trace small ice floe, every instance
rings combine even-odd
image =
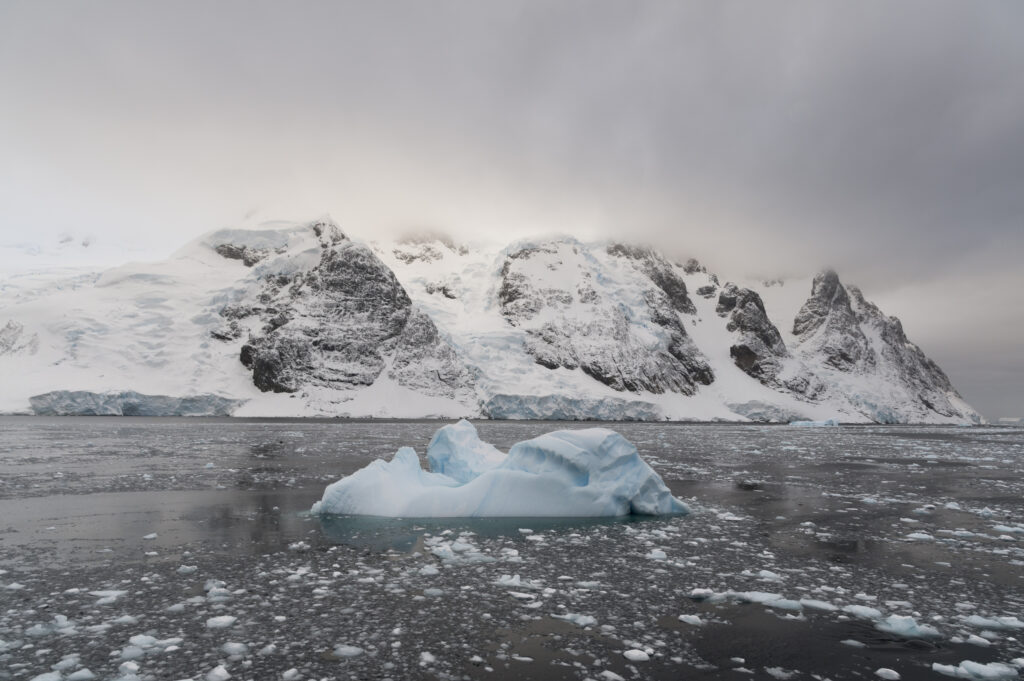
[[[212,617],[207,619],[206,623],[206,627],[212,629],[219,629],[231,627],[237,621],[237,617],[228,615],[223,615]]]
[[[730,590],[723,592],[718,592],[708,589],[697,588],[691,591],[690,598],[697,601],[706,601],[714,603],[732,600],[741,603],[752,603],[774,608],[798,611],[802,609],[801,603],[796,600],[784,598],[782,594],[756,591],[737,592]]]
[[[158,534],[154,532],[143,536],[142,538],[145,540],[154,540],[158,538]]]
[[[799,427],[832,427],[839,426],[839,421],[834,418],[816,421],[812,420],[805,420],[791,421],[788,425]]]
[[[932,663],[932,670],[941,674],[955,678],[984,681],[993,681],[1013,679],[1019,679],[1018,670],[1009,665],[997,662],[985,663],[980,663],[972,661],[963,661],[957,666]]]
[[[218,665],[210,670],[205,676],[206,681],[226,681],[232,676],[223,665]]]
[[[916,638],[920,639],[941,637],[940,631],[928,625],[918,623],[915,618],[910,616],[890,615],[890,616],[877,622],[875,626],[881,631],[910,639]]]
[[[694,626],[702,626],[704,623],[699,616],[685,614],[678,617],[679,621]]]
[[[623,657],[624,657],[632,662],[645,662],[650,660],[650,655],[645,651],[637,649],[631,649],[623,652]]]
[[[888,681],[898,681],[901,679],[901,675],[893,669],[883,667],[878,669],[873,673],[877,676]]]
[[[89,594],[98,597],[98,599],[95,604],[98,605],[105,605],[113,603],[128,593],[126,590],[98,590],[96,591],[90,591]]]
[[[198,567],[194,565],[185,565],[183,564],[177,568],[176,572],[182,575],[186,575],[195,573],[198,569]]]
[[[541,581],[525,579],[521,578],[519,574],[512,575],[502,574],[494,583],[500,586],[514,588],[543,589],[544,587]]]
[[[366,652],[363,648],[356,646],[344,644],[338,644],[333,648],[333,653],[336,657],[343,658],[354,658],[362,655]]]
[[[635,447],[617,432],[601,428],[557,431],[514,445],[506,456],[480,440],[473,425],[464,420],[438,429],[427,449],[430,471],[423,470],[416,452],[410,446],[399,449],[390,462],[379,460],[327,487],[322,498],[310,511],[315,514],[345,514],[396,517],[476,517],[603,516],[679,514],[689,512],[685,504],[674,498],[658,474],[641,459]]]
[[[82,668],[72,673],[66,677],[65,681],[92,681],[98,677],[88,668]]]
[[[851,605],[842,606],[842,611],[860,618],[865,619],[876,620],[881,619],[882,613],[878,609],[862,605],[853,604]]]
[[[662,561],[666,560],[667,556],[664,550],[657,549],[653,549],[645,555],[645,558],[650,559],[648,560]]]
[[[959,618],[965,625],[973,627],[998,631],[1001,630],[1015,630],[1024,629],[1024,622],[1017,617],[1013,616],[1002,616],[993,618],[976,615],[971,615],[966,617],[962,616]]]
[[[593,616],[574,613],[567,613],[563,614],[555,614],[551,615],[553,618],[567,621],[577,625],[577,626],[584,627],[596,625],[597,621]]]

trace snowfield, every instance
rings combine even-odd
[[[902,327],[829,272],[805,280],[727,283],[695,262],[677,263],[652,250],[606,242],[584,243],[565,236],[498,247],[457,245],[442,238],[361,244],[324,218],[310,223],[264,223],[249,229],[223,229],[200,237],[163,262],[133,263],[101,271],[57,269],[8,275],[0,281],[0,370],[8,379],[0,396],[0,413],[473,418],[595,420],[797,421],[978,423],[981,417],[961,399],[940,369],[903,336]]]

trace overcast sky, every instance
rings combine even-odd
[[[162,257],[200,233],[255,217],[305,219],[329,212],[352,236],[365,239],[423,228],[446,230],[459,238],[500,238],[549,232],[654,241],[676,254],[695,255],[725,275],[806,275],[828,264],[903,322],[911,338],[944,367],[969,401],[990,417],[1024,415],[1024,44],[1024,3],[987,1],[627,2],[254,2],[63,2],[0,0],[0,254],[16,267],[36,257],[16,244],[53,244],[64,234],[92,241],[94,254]]]

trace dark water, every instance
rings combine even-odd
[[[0,417],[0,678],[31,679],[57,665],[64,678],[85,667],[99,678],[203,679],[220,666],[235,679],[410,678],[582,679],[591,678],[875,678],[877,668],[893,668],[905,679],[941,678],[931,666],[1003,662],[1008,676],[1024,655],[1024,430],[1000,428],[874,427],[806,428],[728,425],[614,424],[696,512],[686,517],[609,519],[388,520],[361,518],[312,518],[304,514],[329,482],[407,444],[423,451],[438,422],[345,422],[114,418],[60,419]],[[480,436],[502,447],[567,424],[481,422]],[[892,615],[914,619],[918,629],[883,630]],[[223,615],[237,618],[226,628],[209,628],[206,621]],[[644,650],[645,662],[624,657],[627,650]]]

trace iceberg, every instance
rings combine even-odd
[[[480,439],[474,426],[466,420],[440,428],[429,443],[427,457],[430,470],[423,470],[415,450],[402,446],[390,461],[379,460],[326,487],[322,499],[312,506],[312,514],[336,514],[393,517],[570,517],[679,514],[689,513],[688,507],[673,496],[659,475],[641,459],[635,446],[615,431],[602,428],[555,431],[514,445],[506,455]]]

